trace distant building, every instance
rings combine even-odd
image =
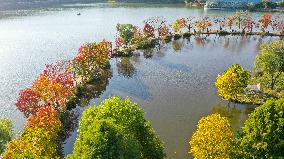
[[[227,3],[228,2],[243,3],[259,3],[263,1],[264,0],[207,0],[207,2],[223,2]],[[279,1],[283,1],[281,0],[266,0],[269,1],[276,2]]]
[[[212,9],[245,9],[250,5],[251,5],[263,2],[261,1],[263,0],[207,0],[205,6],[205,8]],[[279,1],[283,1],[281,0],[267,0],[270,1],[276,2]]]

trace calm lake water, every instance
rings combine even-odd
[[[101,96],[86,102],[91,105],[100,103],[104,99],[113,95],[128,97],[138,104],[146,112],[146,117],[164,142],[168,158],[189,158],[188,151],[189,147],[188,140],[196,128],[196,124],[200,118],[213,112],[218,112],[230,117],[234,130],[239,129],[247,115],[254,107],[246,105],[232,104],[227,108],[228,103],[221,100],[216,94],[214,83],[216,76],[232,64],[239,63],[247,69],[252,68],[254,59],[259,49],[259,44],[275,39],[271,37],[262,38],[258,36],[242,37],[235,36],[221,37],[211,36],[207,37],[203,36],[186,39],[181,39],[167,44],[163,44],[160,49],[138,51],[133,58],[112,59],[112,76],[102,88]],[[142,26],[143,20],[155,16],[163,16],[171,22],[179,17],[198,16],[225,16],[234,14],[234,12],[216,11],[206,11],[199,9],[191,9],[178,5],[151,5],[135,4],[123,5],[101,4],[77,4],[51,8],[15,11],[0,11],[0,116],[12,118],[16,132],[20,131],[25,123],[24,117],[16,108],[14,104],[20,90],[31,86],[33,82],[42,71],[45,64],[73,58],[81,44],[88,42],[105,39],[114,40],[116,23],[130,23]],[[65,154],[71,153],[76,136],[76,131],[65,143]],[[253,13],[252,16],[258,16],[262,13]],[[82,16],[76,16],[79,12]]]

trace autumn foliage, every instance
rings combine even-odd
[[[74,59],[70,61],[63,61],[52,64],[46,65],[43,71],[34,82],[30,88],[23,89],[20,93],[15,105],[24,115],[27,119],[27,123],[20,137],[11,141],[8,146],[2,158],[60,158],[58,135],[62,129],[63,123],[58,116],[67,111],[67,106],[70,102],[70,98],[78,95],[79,89],[88,84],[96,79],[103,78],[105,70],[109,68],[109,59],[113,56],[112,43],[103,39],[101,42],[95,42],[82,45]],[[239,31],[252,32],[254,28],[260,27],[264,33],[270,26],[283,34],[284,30],[284,22],[273,18],[271,13],[263,14],[257,22],[252,17],[248,16],[248,12],[237,12],[235,16],[230,16],[223,20],[213,20],[208,17],[197,18],[193,17],[187,18],[179,18],[169,25],[163,17],[155,17],[147,19],[141,29],[131,24],[117,24],[118,33],[115,42],[115,49],[130,47],[137,48],[143,48],[143,46],[151,46],[153,41],[155,46],[156,39],[163,39],[171,37],[173,31],[177,34],[183,34],[183,31],[186,27],[191,35],[190,29],[194,27],[194,33],[199,33],[210,32],[209,28],[216,24],[220,26],[220,30],[214,30],[218,33],[225,26],[229,27],[238,26]],[[231,148],[232,134],[227,119],[215,114],[204,118],[199,121],[197,130],[194,134],[190,142],[191,146],[191,153],[197,158],[227,158]],[[123,119],[123,127],[136,132],[131,135],[142,135],[137,138],[145,158],[155,158],[152,153],[160,158],[164,157],[162,146],[158,138],[154,135],[153,131],[145,120],[140,110],[133,109],[131,104],[128,100],[124,101],[116,98],[114,98],[104,103],[107,107],[112,108],[117,103],[124,105],[134,110],[133,113],[138,114],[141,119],[140,123],[133,119],[133,123],[128,122],[131,116],[124,119],[112,115],[110,109],[100,114],[107,113],[113,118],[118,119],[113,121],[106,121],[109,126],[110,131],[122,133],[121,136],[126,135],[111,124]],[[218,89],[218,94],[227,100],[232,101],[236,100],[237,96],[243,93],[250,77],[248,72],[238,65],[233,65],[221,75],[218,75],[215,85]],[[143,140],[145,136],[144,132],[152,140],[147,143]],[[95,124],[93,125],[102,128],[104,124]],[[140,130],[145,127],[147,131],[141,132]],[[134,72],[130,70],[130,76]],[[114,105],[108,105],[113,101]],[[81,148],[75,151],[81,152]],[[153,150],[158,149],[157,154]]]
[[[172,26],[175,33],[176,32],[177,33],[181,31],[181,29],[187,27],[187,23],[185,18],[182,18],[178,19],[174,22]]]
[[[268,13],[264,14],[263,14],[260,19],[259,22],[261,23],[261,27],[263,31],[264,32],[271,23],[272,21],[272,14]]]
[[[80,77],[85,76],[95,76],[101,69],[105,69],[109,62],[109,58],[111,55],[111,43],[104,40],[98,43],[86,44],[82,46],[73,61],[66,61],[58,62],[54,64],[46,65],[44,70],[33,83],[31,88],[27,88],[21,91],[18,99],[16,103],[17,108],[22,112],[23,112],[27,120],[24,130],[20,137],[11,141],[8,145],[3,157],[8,159],[19,158],[60,158],[61,154],[61,146],[62,142],[59,135],[63,131],[66,126],[62,125],[62,120],[59,115],[67,111],[66,106],[70,98],[74,96],[76,92],[76,83],[81,80]]]
[[[77,55],[74,59],[73,64],[73,68],[75,75],[78,80],[79,78],[81,82],[92,79],[100,70],[105,68],[108,64],[109,62],[109,58],[111,55],[111,43],[105,40],[102,41],[98,43],[89,43],[84,45],[80,47]]]
[[[27,125],[27,127],[32,128],[41,128],[46,130],[51,133],[55,133],[59,131],[61,124],[60,120],[59,120],[57,112],[53,108],[48,105],[41,107],[38,112],[34,115],[28,118]]]
[[[4,153],[3,159],[24,158],[54,158],[59,157],[58,144],[57,135],[60,130],[61,126],[61,122],[58,117],[57,112],[51,107],[47,105],[40,108],[38,112],[34,115],[28,118],[28,121],[26,126],[21,137],[14,140],[9,143],[5,153]]]
[[[205,29],[207,29],[211,26],[213,25],[213,21],[212,23],[208,18],[205,18],[205,19],[197,21],[195,24],[195,25],[199,31],[205,31]]]
[[[143,30],[145,36],[148,37],[154,37],[155,36],[154,31],[155,33],[155,30],[153,26],[147,23],[145,23]]]
[[[28,128],[25,128],[24,132],[21,137],[13,140],[9,143],[5,152],[3,156],[3,159],[25,158],[37,159],[38,158],[57,158],[61,157],[57,150],[57,141],[55,133],[52,133],[42,128],[32,128],[26,127]]]
[[[17,100],[16,105],[19,110],[24,113],[25,117],[29,117],[31,115],[35,115],[36,113],[43,105],[48,104],[57,109],[64,110],[65,106],[68,101],[68,97],[74,94],[75,90],[73,74],[69,70],[69,63],[58,63],[50,65],[46,65],[46,67],[43,72],[33,84],[31,88],[28,88],[21,91]]]
[[[235,19],[236,21],[236,16],[229,16],[228,15],[226,24],[228,27],[232,27],[234,24]]]
[[[190,141],[190,152],[194,157],[195,158],[205,159],[210,158],[230,158],[230,154],[232,150],[233,144],[233,133],[229,123],[228,119],[224,117],[222,117],[218,114],[213,114],[206,117],[201,118],[198,123],[197,130],[193,135]]]
[[[44,75],[40,75],[36,81],[34,83],[32,87],[35,90],[40,93],[40,96],[42,100],[45,104],[49,104],[53,106],[55,108],[53,109],[64,110],[65,108],[65,106],[68,100],[68,97],[72,95],[74,92],[74,87],[68,87],[68,85],[63,84],[63,83],[52,80],[49,79],[48,76]]]
[[[216,79],[215,86],[216,86],[218,90],[217,89],[218,94],[226,100],[233,101],[237,100],[237,97],[244,92],[246,87],[247,87],[248,81],[250,78],[250,74],[246,71],[245,71],[243,67],[238,64],[234,64],[221,75],[218,75]]]
[[[40,106],[39,104],[40,100],[40,94],[36,90],[29,88],[20,91],[19,97],[16,103],[17,108],[22,112],[24,113],[25,117],[29,117],[30,115],[34,115],[39,110]]]
[[[145,24],[143,30],[144,33],[147,39],[148,38],[150,37],[153,38],[158,36],[159,38],[159,31],[162,27],[166,25],[166,21],[164,17],[152,17],[150,18],[146,20],[145,19]]]
[[[255,23],[251,17],[248,16],[244,18],[243,21],[243,30],[246,32],[252,32],[253,30],[253,26],[254,28]]]

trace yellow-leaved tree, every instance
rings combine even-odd
[[[246,72],[243,67],[238,64],[234,64],[227,70],[222,75],[218,75],[216,79],[215,86],[216,86],[218,90],[217,89],[218,94],[226,100],[232,101],[236,101],[238,96],[239,95],[240,95],[244,92],[250,78],[250,75],[247,70]]]
[[[193,156],[194,158],[199,159],[208,159],[212,158],[216,159],[221,159],[230,158],[231,150],[232,152],[233,142],[233,133],[231,127],[227,118],[225,117],[221,117],[220,114],[214,114],[207,116],[200,119],[197,126],[197,130],[193,135],[189,143],[190,143],[190,152]]]

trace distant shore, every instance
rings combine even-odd
[[[2,1],[0,0],[0,11],[13,10],[24,10],[40,8],[57,7],[67,4],[86,3],[98,3],[105,2],[107,1],[99,0],[64,0],[58,1],[60,0],[40,1],[42,0],[36,1],[32,0],[28,1],[12,0],[6,0]]]

